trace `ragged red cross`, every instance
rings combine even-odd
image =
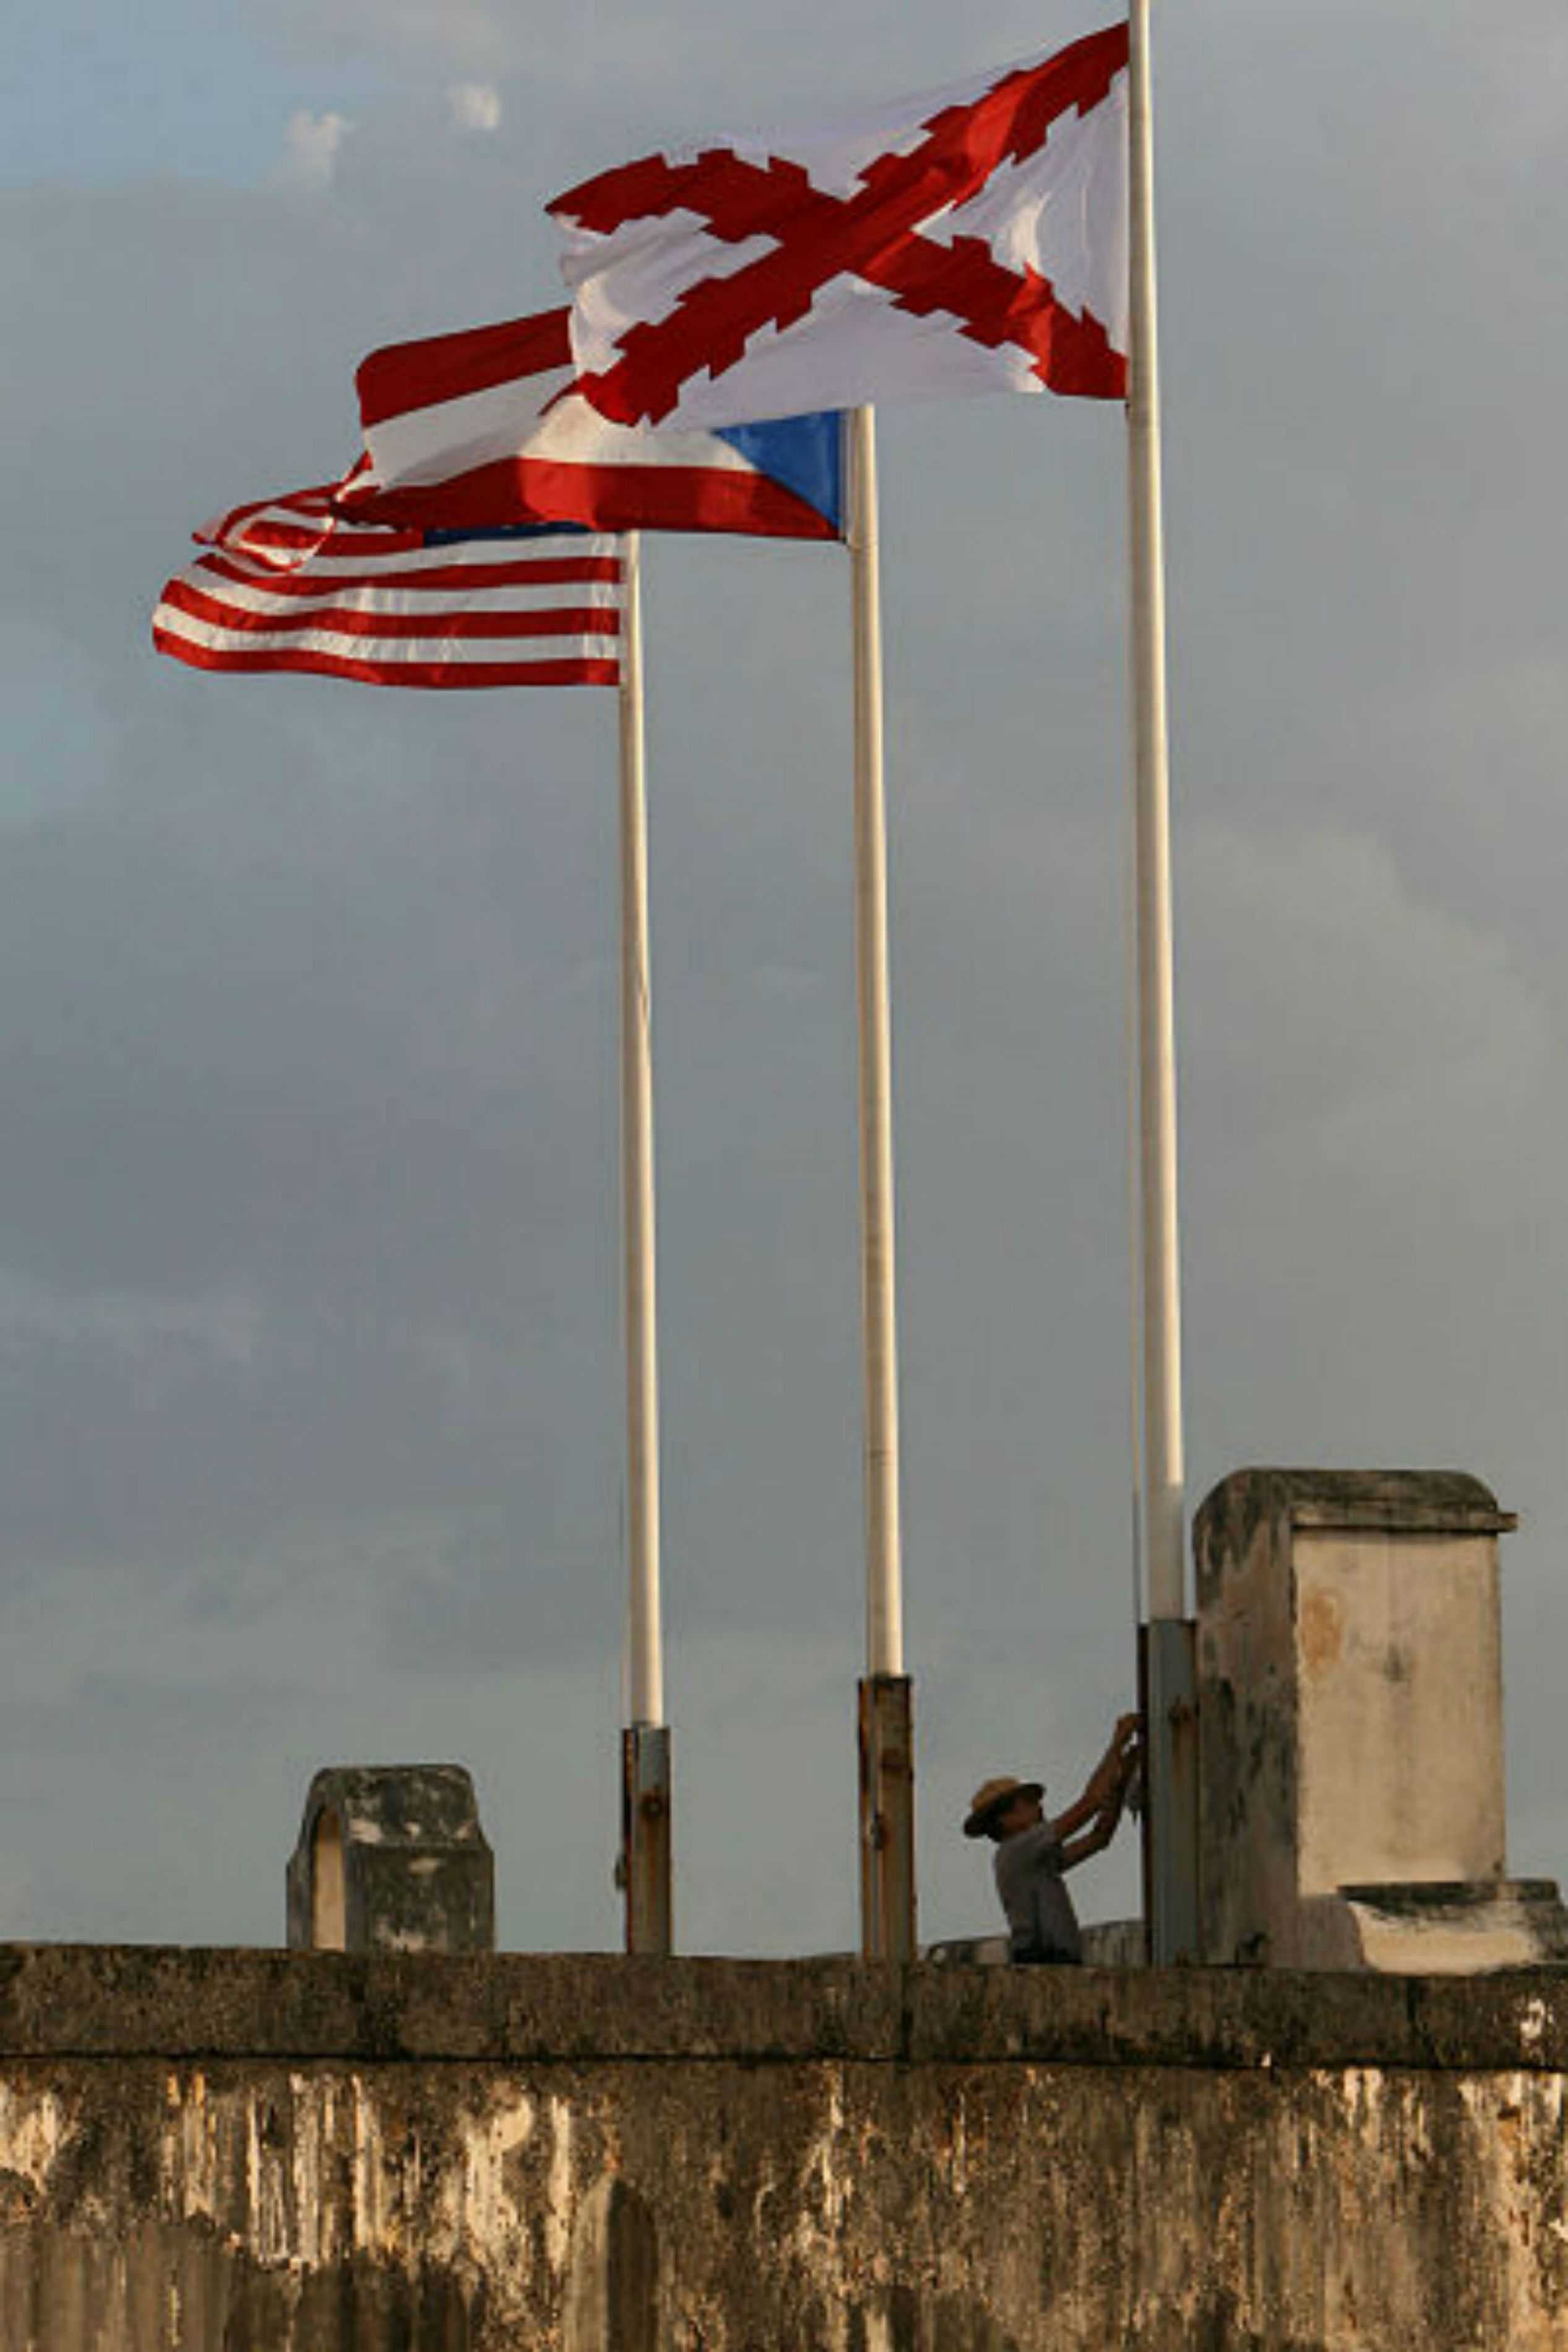
[[[696,215],[717,238],[734,244],[761,234],[776,239],[773,250],[730,275],[702,279],[683,291],[665,319],[637,323],[620,340],[621,360],[575,384],[603,415],[621,424],[658,423],[676,407],[684,383],[701,372],[716,376],[741,358],[750,336],[769,326],[784,331],[807,315],[820,289],[849,273],[890,293],[895,307],[919,316],[947,312],[959,332],[992,349],[1010,342],[1028,353],[1041,382],[1060,393],[1123,397],[1126,365],[1092,314],[1078,317],[1059,302],[1049,279],[1003,265],[984,238],[958,236],[945,243],[919,233],[934,215],[970,200],[999,166],[1040,152],[1056,119],[1100,103],[1128,58],[1128,28],[1124,22],[1082,39],[1040,66],[1008,75],[974,102],[946,109],[924,126],[925,136],[910,153],[881,155],[862,171],[858,192],[845,199],[815,189],[802,167],[779,159],[752,165],[727,150],[711,150],[684,166],[657,156],[600,175],[558,199],[549,210],[601,234],[678,209]]]

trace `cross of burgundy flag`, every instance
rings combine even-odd
[[[1124,398],[1128,337],[1127,121],[1128,26],[1123,21],[984,82],[901,105],[861,125],[721,141],[643,159],[582,183],[549,207],[564,230],[578,389],[605,416],[622,424],[713,427],[876,400],[1009,390]]]
[[[339,494],[342,511],[385,523],[465,526],[570,521],[599,529],[701,530],[831,541],[843,530],[842,419],[831,413],[796,416],[724,430],[653,431],[608,420],[575,389],[567,309],[380,349],[362,362],[356,376],[367,461]]]

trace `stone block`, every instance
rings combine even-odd
[[[1458,1472],[1247,1470],[1233,1474],[1209,1495],[1196,1517],[1201,1769],[1200,1864],[1204,1958],[1300,1968],[1472,1972],[1558,1958],[1568,1927],[1549,1882],[1516,1886],[1506,1875],[1499,1537],[1517,1524],[1479,1480]]]
[[[316,1773],[308,1794],[298,1840],[287,1873],[287,1942],[291,1950],[392,1951],[446,1953],[486,1952],[494,1949],[494,1857],[482,1832],[471,1775],[456,1765],[329,1767]]]

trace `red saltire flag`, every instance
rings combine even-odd
[[[231,672],[313,672],[388,686],[448,688],[620,683],[624,560],[617,539],[571,530],[503,529],[478,533],[360,524],[334,511],[344,484],[336,482],[238,508],[193,534],[206,551],[190,570],[166,583],[152,626],[158,650],[197,667]]]
[[[1050,57],[843,127],[720,140],[649,157],[584,182],[549,205],[567,236],[563,269],[573,294],[571,337],[581,394],[618,423],[710,426],[878,400],[1009,389],[1124,398],[1127,341],[1127,23],[1119,21]]]
[[[597,528],[699,530],[826,540],[842,536],[844,513],[842,420],[837,414],[799,416],[723,431],[656,432],[612,423],[574,388],[568,310],[563,306],[536,316],[382,348],[362,362],[356,377],[368,462],[340,495],[343,511],[384,521],[457,526],[566,520]]]

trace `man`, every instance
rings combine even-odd
[[[989,1836],[997,1844],[994,1866],[997,1887],[1009,1922],[1011,1959],[1016,1963],[1079,1965],[1082,1958],[1079,1924],[1062,1874],[1105,1848],[1113,1838],[1138,1762],[1140,1719],[1135,1714],[1120,1717],[1111,1741],[1078,1801],[1051,1821],[1043,1814],[1044,1784],[1003,1776],[988,1780],[977,1791],[964,1827],[967,1837]]]

